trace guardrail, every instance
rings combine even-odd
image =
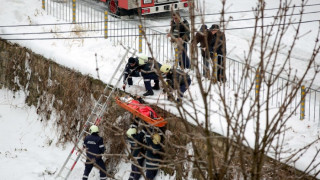
[[[175,48],[165,33],[142,26],[142,30],[139,26],[145,23],[130,19],[124,20],[105,12],[106,7],[100,7],[97,9],[88,5],[86,1],[82,0],[43,0],[42,5],[46,12],[68,22],[72,22],[84,29],[99,33],[116,45],[121,44],[138,50],[150,56],[152,54],[160,63],[174,63],[175,59]],[[266,101],[266,84],[260,81],[257,72],[256,68],[242,62],[230,58],[226,58],[226,76],[228,80],[226,84],[231,90],[238,92],[245,92],[249,90],[249,85],[253,83],[260,87],[251,89],[251,96],[254,97],[259,93],[259,97]],[[320,127],[320,91],[307,87],[306,89],[302,89],[300,95],[296,94],[293,101],[290,105],[291,112],[298,114],[299,108],[301,120],[307,119],[318,123],[318,127]],[[274,84],[270,87],[272,96],[268,97],[273,107],[279,107],[285,100],[289,90],[288,83],[293,86],[295,83],[279,76]],[[198,58],[200,68],[202,70],[203,60],[200,55]],[[241,78],[243,75],[242,71],[246,68],[249,68],[245,78]],[[265,74],[269,74],[270,78],[275,78],[275,76],[269,73]],[[197,54],[201,54],[199,48]]]

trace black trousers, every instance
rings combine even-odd
[[[100,179],[102,180],[107,178],[105,173],[102,170],[106,171],[106,168],[104,163],[102,159],[100,158],[94,160],[96,161],[95,163],[102,169],[98,169],[100,170]],[[94,164],[90,162],[91,161],[87,159],[85,166],[85,168],[83,176],[83,180],[87,180],[90,173],[92,169]]]
[[[131,166],[132,172],[130,173],[129,180],[139,180],[141,176],[141,174],[139,169],[140,168],[135,165],[133,163]],[[145,158],[140,158],[142,159],[137,159],[139,166],[142,167],[144,159]]]
[[[132,77],[140,77],[139,72],[136,71],[136,72],[131,73],[128,77],[127,79],[128,83],[128,85],[131,85],[129,86],[133,85],[133,82]]]
[[[225,72],[224,67],[225,69],[224,61],[223,63],[223,58],[222,56],[218,56],[217,59],[217,81],[224,82],[226,81]]]
[[[146,172],[146,176],[148,180],[153,180],[157,174],[158,170],[158,169],[153,170],[147,169]]]
[[[183,44],[183,49],[179,50],[183,52],[181,52],[181,57],[180,57],[181,59],[179,61],[179,66],[183,69],[190,69],[190,60],[187,54],[188,50],[187,52],[187,44],[185,41]]]
[[[159,87],[159,76],[154,73],[147,73],[149,74],[144,74],[142,75],[144,79],[144,84],[147,91],[152,91],[151,80],[155,80],[154,81],[156,87],[158,85]]]

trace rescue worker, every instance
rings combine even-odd
[[[83,176],[83,180],[87,180],[90,173],[92,169],[94,164],[96,164],[99,166],[100,174],[100,179],[103,180],[107,179],[106,173],[105,175],[106,169],[105,164],[102,159],[101,154],[103,154],[105,150],[105,147],[103,142],[103,138],[98,135],[99,130],[97,126],[96,125],[92,125],[89,130],[90,134],[91,135],[86,136],[84,140],[84,148],[86,148],[86,152],[87,158],[85,165],[85,168]]]
[[[157,72],[156,68],[160,68],[162,65],[151,58],[150,57],[148,58],[139,60],[139,69],[144,80],[144,84],[147,91],[147,92],[143,94],[143,96],[147,96],[154,95],[153,89],[154,90],[158,90],[160,89],[159,82],[159,77],[156,72]],[[151,84],[151,80],[154,80],[155,85],[152,88]]]
[[[142,131],[137,130],[138,128],[138,123],[136,122],[132,124],[131,124],[129,129],[128,129],[126,133],[128,137],[130,145],[131,145],[131,154],[135,160],[132,163],[131,168],[132,172],[130,173],[129,180],[139,180],[140,176],[141,178],[141,173],[139,168],[143,166],[144,158],[143,154],[145,154],[145,150],[142,146],[144,138],[144,132]],[[134,164],[137,162],[139,164]]]
[[[191,79],[189,75],[181,70],[177,69],[172,69],[172,66],[168,64],[165,64],[161,66],[160,71],[165,74],[164,78],[166,78],[167,85],[170,87],[166,87],[170,89],[178,90],[178,94],[179,96],[177,99],[178,103],[183,97],[184,92],[188,89],[191,83]],[[164,91],[166,89],[165,87]]]
[[[148,147],[147,149],[146,147],[146,176],[147,180],[153,180],[157,174],[158,171],[161,158],[162,147],[163,143],[163,132],[160,128],[151,126],[152,127],[147,127],[145,134],[146,143]]]
[[[123,86],[122,85],[123,90],[125,90],[127,83],[129,86],[133,85],[133,82],[132,77],[140,77],[138,69],[139,65],[139,60],[138,58],[130,57],[128,60],[128,62],[125,67],[124,73]],[[142,58],[142,55],[141,56]]]
[[[209,72],[210,66],[209,67],[210,63],[209,64],[210,59],[209,46],[209,42],[211,42],[213,37],[212,33],[209,31],[206,25],[202,25],[198,32],[196,33],[194,41],[195,40],[196,42],[194,43],[199,44],[200,42],[201,54],[203,61],[203,76],[207,78],[211,77],[210,76],[210,70]]]
[[[226,51],[226,40],[225,35],[220,29],[219,25],[215,24],[213,24],[210,28],[210,32],[211,32],[213,36],[211,42],[208,42],[209,46],[210,55],[213,60],[215,52],[218,56],[217,57],[217,81],[224,82],[226,81],[225,69],[226,69],[225,65]]]
[[[179,66],[183,69],[189,69],[191,64],[190,65],[190,60],[187,54],[187,42],[191,41],[190,40],[190,31],[189,22],[185,19],[181,17],[179,12],[178,11],[174,11],[172,15],[171,26],[169,34],[168,33],[167,37],[171,37],[171,41],[178,47],[179,51]]]

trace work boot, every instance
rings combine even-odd
[[[154,90],[160,90],[159,84],[155,84],[152,88]]]
[[[152,90],[148,90],[147,92],[142,95],[145,96],[149,96],[154,95],[153,91]]]

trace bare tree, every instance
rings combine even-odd
[[[272,19],[266,16],[266,5],[264,1],[259,0],[254,10],[254,25],[247,49],[244,53],[239,62],[229,58],[227,54],[223,54],[227,82],[217,82],[216,71],[217,66],[214,62],[210,64],[211,78],[203,79],[201,71],[202,67],[202,61],[198,54],[199,49],[195,43],[190,44],[190,51],[193,69],[189,74],[193,77],[193,88],[188,90],[182,102],[174,99],[170,102],[160,100],[154,107],[168,122],[167,131],[163,131],[165,139],[161,144],[163,150],[158,152],[163,157],[159,162],[162,170],[170,174],[175,174],[177,179],[272,179],[311,179],[318,176],[319,172],[313,173],[319,166],[317,151],[306,170],[299,171],[287,165],[294,165],[311,146],[320,139],[316,139],[298,150],[288,149],[284,146],[286,133],[290,129],[287,125],[288,121],[298,116],[296,112],[300,107],[300,102],[305,96],[300,97],[301,85],[307,85],[306,93],[310,92],[319,71],[319,64],[316,60],[320,49],[319,42],[319,27],[313,41],[314,46],[310,54],[306,54],[306,65],[297,71],[293,65],[295,60],[293,56],[299,39],[303,38],[304,32],[301,32],[305,7],[308,1],[302,1],[300,5],[293,5],[291,1],[280,0],[276,13]],[[96,95],[102,93],[101,89],[93,91],[90,83],[85,78],[75,83],[64,82],[68,85],[53,84],[50,88],[53,95],[57,91],[64,103],[53,103],[53,97],[49,97],[44,93],[39,100],[43,107],[38,107],[39,113],[43,116],[50,114],[45,106],[52,106],[41,102],[52,102],[58,112],[58,122],[63,126],[61,138],[63,142],[68,141],[80,131],[81,121],[89,112],[88,107],[92,105]],[[137,164],[126,145],[126,137],[125,132],[132,118],[127,116],[114,104],[105,115],[101,125],[101,132],[110,147],[104,155],[108,164],[108,175],[113,176],[115,165],[122,159]],[[196,12],[204,13],[204,10],[197,6],[205,1],[189,1],[191,39],[196,31]],[[227,32],[231,18],[226,17],[226,0],[221,0],[222,6],[220,20],[220,27]],[[160,78],[169,97],[176,97],[176,90],[166,85],[166,79]],[[176,108],[176,115],[170,114],[164,110]],[[152,47],[148,43],[151,56],[155,59]],[[145,172],[145,167],[140,167],[140,173]],[[220,134],[214,133],[217,129],[221,129]],[[147,145],[141,144],[146,149],[151,149]],[[144,38],[148,41],[148,35],[144,34]],[[205,22],[203,13],[201,23]],[[77,74],[73,74],[71,78],[76,78]],[[162,74],[157,67],[157,74]],[[295,18],[298,10],[299,18]],[[48,87],[46,83],[40,87]],[[209,49],[209,42],[205,48]],[[70,101],[71,98],[78,101]]]
[[[166,118],[169,122],[168,128],[174,134],[166,137],[166,141],[163,145],[164,150],[163,159],[163,169],[169,172],[175,170],[177,178],[188,179],[192,173],[194,178],[201,179],[280,179],[284,178],[289,179],[303,178],[310,179],[316,177],[319,173],[312,173],[320,164],[315,162],[319,154],[314,154],[314,160],[310,161],[310,166],[304,170],[299,171],[287,165],[293,165],[301,156],[316,140],[302,148],[297,150],[289,150],[284,146],[286,133],[288,129],[287,124],[289,120],[298,116],[296,112],[300,107],[300,91],[302,85],[307,84],[307,94],[312,86],[319,69],[319,62],[315,62],[320,49],[319,42],[319,27],[313,41],[314,46],[310,54],[305,56],[307,60],[305,66],[298,70],[293,66],[294,62],[293,53],[296,49],[299,38],[303,38],[304,32],[300,32],[303,22],[304,12],[307,1],[302,1],[300,5],[295,5],[288,1],[280,1],[276,14],[271,20],[266,17],[266,5],[264,1],[257,1],[257,7],[253,9],[254,13],[254,26],[247,50],[244,54],[238,70],[233,69],[235,62],[228,58],[228,54],[223,55],[228,81],[224,83],[217,82],[214,74],[207,80],[203,81],[201,70],[202,65],[197,53],[198,47],[193,43],[190,50],[194,69],[190,74],[194,75],[193,81],[196,85],[198,95],[193,94],[194,90],[188,90],[188,96],[181,102],[173,100],[174,104],[178,111],[179,117]],[[220,26],[227,31],[229,22],[225,16],[225,0],[222,0]],[[190,1],[191,34],[195,33],[194,1]],[[213,133],[216,125],[221,125],[223,131],[222,136]],[[175,97],[174,90],[167,85],[169,96]],[[212,62],[211,67],[213,74],[216,69],[216,65]],[[297,10],[300,18],[295,19]],[[168,107],[168,104],[162,104],[161,107]],[[151,54],[156,53],[150,48]],[[161,79],[162,83],[165,84],[165,79]],[[279,93],[283,98],[279,99]]]

